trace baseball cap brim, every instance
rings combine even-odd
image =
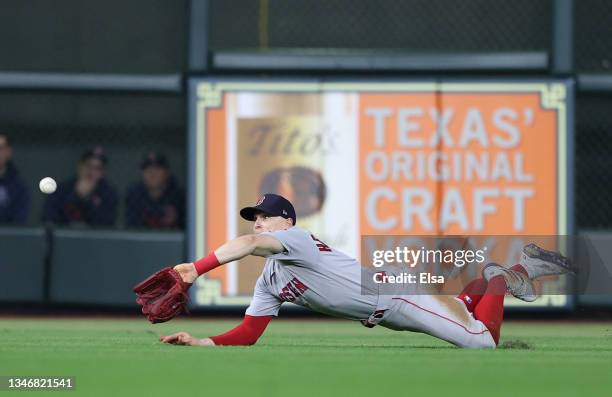
[[[283,216],[279,214],[276,214],[274,210],[264,207],[266,206],[259,206],[245,207],[240,210],[240,214],[243,219],[250,221],[255,221],[255,214],[258,212],[262,212],[269,215],[276,216]]]

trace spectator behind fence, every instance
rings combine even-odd
[[[0,132],[0,224],[24,224],[27,220],[29,214],[30,204],[30,198],[28,190],[25,184],[20,177],[16,168],[12,161],[12,143],[10,137],[6,134]]]
[[[109,184],[105,178],[107,159],[101,147],[97,147],[83,153],[78,164],[76,176],[60,184],[56,192],[48,197],[44,209],[43,220],[59,224],[70,224],[74,225],[83,224],[94,226],[109,226],[114,225],[116,220],[118,199],[115,189]]]
[[[142,181],[134,183],[129,189],[126,199],[126,226],[136,228],[165,229],[174,229],[183,227],[184,219],[184,195],[171,174],[167,158],[160,152],[149,152],[144,157],[141,165],[142,175]]]

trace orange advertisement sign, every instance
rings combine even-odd
[[[557,111],[541,108],[539,93],[511,95],[500,93],[439,93],[415,94],[360,94],[360,196],[362,212],[360,227],[362,234],[514,234],[549,235],[557,233]]]
[[[360,256],[360,235],[556,235],[569,233],[567,196],[568,84],[556,81],[532,82],[443,83],[437,82],[376,82],[214,81],[202,80],[191,83],[194,103],[191,131],[193,150],[192,203],[190,210],[189,256],[200,257],[228,240],[250,231],[251,225],[238,216],[240,207],[253,204],[257,197],[266,192],[283,194],[293,200],[298,216],[298,226],[308,229],[328,244],[355,257]],[[248,305],[254,284],[264,262],[255,258],[232,263],[216,269],[198,282],[196,302],[202,305]]]

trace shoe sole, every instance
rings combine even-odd
[[[491,277],[487,277],[486,273],[488,269],[497,268],[501,270],[500,276],[502,276],[506,280],[508,292],[518,299],[527,302],[534,302],[537,298],[537,294],[534,286],[530,279],[526,277],[521,277],[522,273],[508,269],[495,263],[488,263],[482,270],[482,275],[485,280],[489,281]],[[530,286],[532,292],[526,294],[522,296],[518,296],[509,290],[508,282],[504,274],[511,274],[513,273],[517,273],[516,277],[518,277],[524,283]]]
[[[560,274],[566,273],[575,274],[573,267],[566,257],[557,252],[553,251],[546,250],[532,243],[527,245],[523,249],[523,253],[529,257],[533,259],[537,259],[546,262],[550,263],[561,269]]]

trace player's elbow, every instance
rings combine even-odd
[[[256,250],[258,242],[257,240],[257,236],[253,234],[247,234],[249,235],[244,235],[237,238],[238,242],[239,241],[242,248],[245,252],[243,252],[247,255],[251,254]]]

